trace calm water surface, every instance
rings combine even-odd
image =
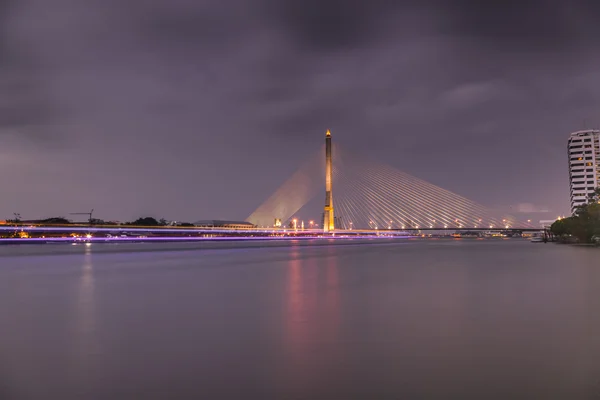
[[[320,246],[299,245],[210,249],[198,249],[198,244],[146,244],[0,247],[0,399],[448,399],[453,398],[600,399],[600,249],[533,243],[517,240],[413,240],[373,244],[333,245],[322,241]]]

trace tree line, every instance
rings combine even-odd
[[[551,225],[550,230],[553,234],[564,240],[570,237],[576,238],[581,243],[591,243],[597,240],[600,235],[600,188],[597,188],[588,198],[587,204],[577,207],[571,217],[560,219],[556,221]]]
[[[8,219],[7,223],[16,223],[29,222],[39,224],[44,224],[65,225],[74,224],[74,222],[64,217],[54,217],[32,221],[23,221],[20,216],[20,214],[15,213],[13,219]],[[172,224],[164,218],[157,219],[153,217],[142,217],[132,221],[126,222],[122,225],[141,226],[167,226]],[[95,218],[89,220],[90,225],[95,225],[114,224],[114,223]],[[181,222],[172,225],[187,227],[193,227],[194,225],[188,222]]]

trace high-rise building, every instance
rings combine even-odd
[[[576,207],[586,204],[590,194],[592,194],[599,185],[600,181],[600,130],[585,130],[571,133],[568,142],[570,190],[571,212],[575,211]]]

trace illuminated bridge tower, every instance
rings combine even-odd
[[[325,232],[333,231],[335,228],[334,211],[332,195],[332,155],[331,134],[329,130],[327,130],[326,135],[326,195],[324,211],[324,215],[323,228]]]

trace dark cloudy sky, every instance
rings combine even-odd
[[[322,144],[324,130],[330,128],[338,142],[483,204],[512,210],[549,208],[551,217],[568,211],[566,141],[569,131],[600,126],[600,6],[597,1],[393,0],[346,1],[337,0],[0,0],[0,218],[19,212],[26,218],[45,217],[96,208],[98,217],[124,219],[150,214],[170,219],[245,218]]]

